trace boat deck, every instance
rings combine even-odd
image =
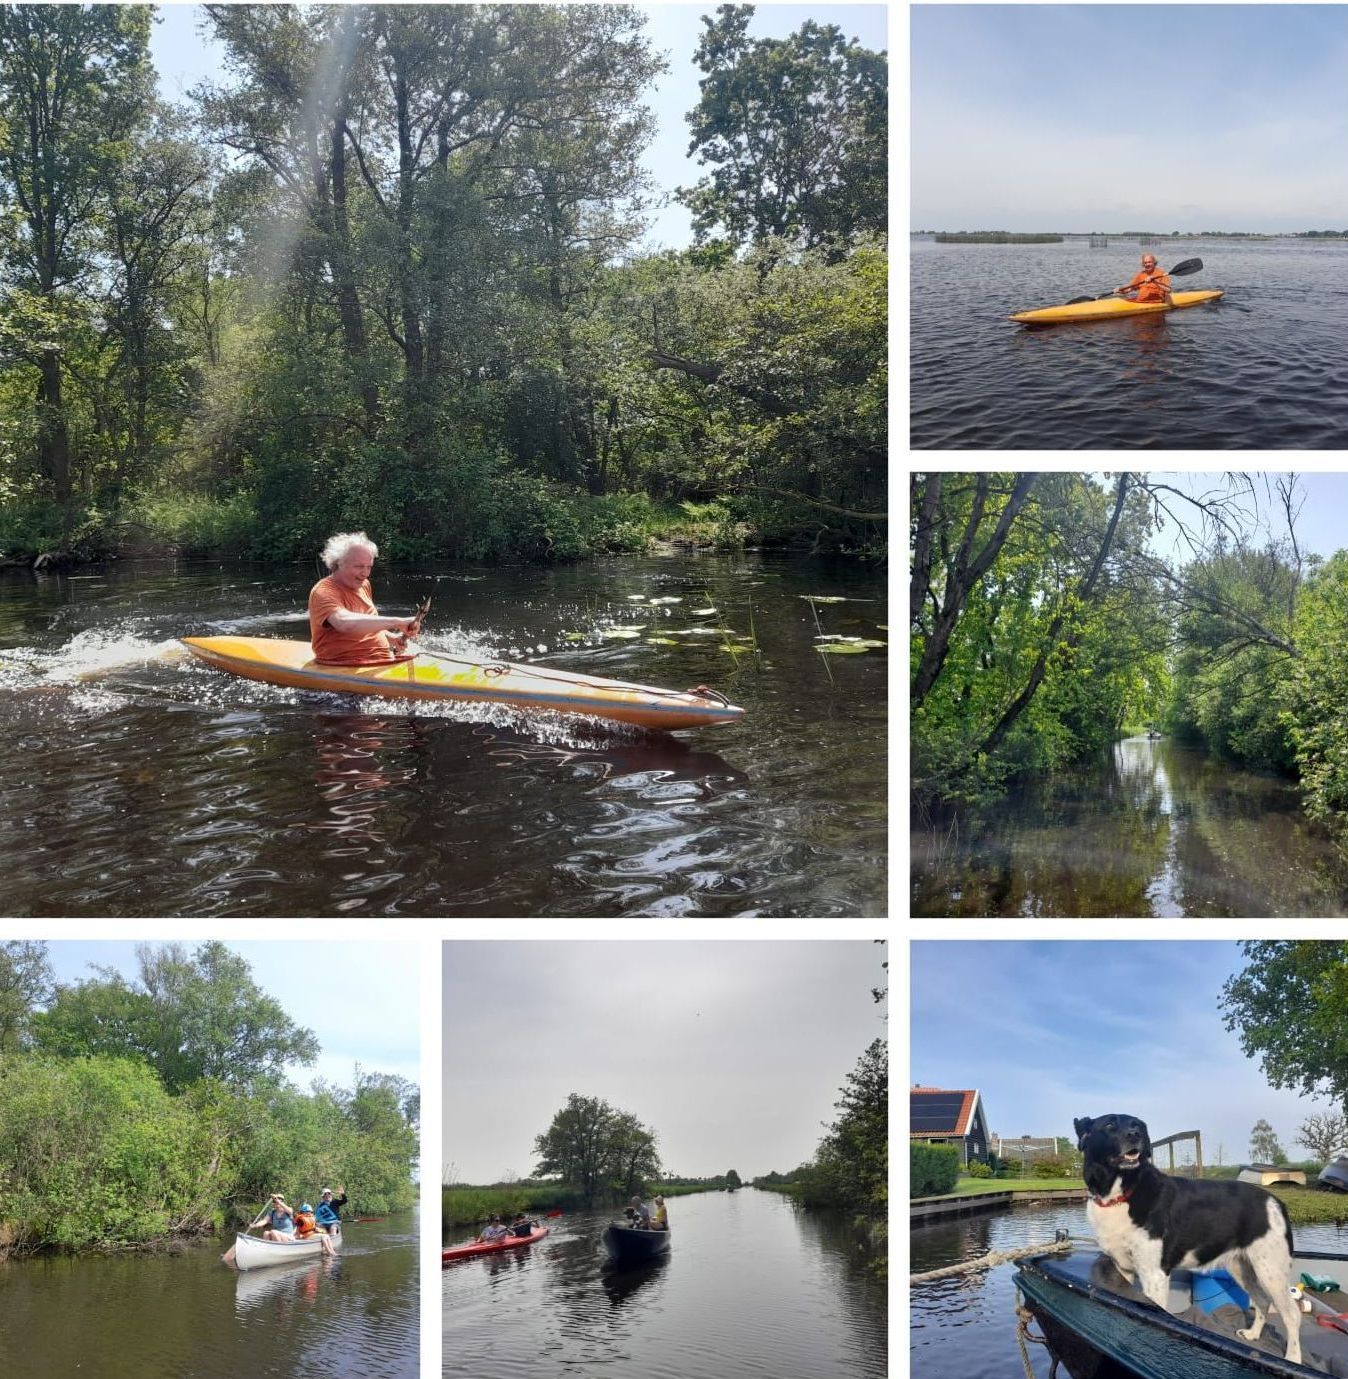
[[[1024,1291],[1059,1323],[1092,1340],[1097,1350],[1123,1360],[1141,1374],[1169,1373],[1171,1379],[1186,1379],[1190,1376],[1298,1376],[1326,1374],[1348,1379],[1348,1331],[1320,1324],[1314,1315],[1302,1317],[1301,1338],[1303,1357],[1301,1365],[1287,1364],[1281,1319],[1271,1310],[1262,1336],[1255,1343],[1237,1337],[1236,1332],[1248,1326],[1248,1314],[1233,1302],[1205,1306],[1193,1300],[1193,1284],[1201,1275],[1178,1269],[1172,1276],[1168,1310],[1158,1310],[1135,1285],[1129,1285],[1091,1241],[1069,1254],[1038,1256],[1020,1263]],[[1303,1272],[1334,1277],[1348,1290],[1348,1263],[1342,1257],[1297,1253],[1291,1274],[1294,1280]],[[1176,1347],[1187,1356],[1183,1375],[1162,1365],[1152,1370],[1148,1360]],[[1329,1311],[1348,1311],[1348,1291],[1315,1295]],[[1108,1343],[1116,1338],[1126,1354]]]

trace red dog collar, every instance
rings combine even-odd
[[[1131,1196],[1133,1189],[1109,1199],[1103,1199],[1097,1196],[1092,1195],[1092,1200],[1098,1207],[1109,1207],[1127,1202]]]

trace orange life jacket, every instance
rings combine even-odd
[[[297,1211],[294,1216],[297,1238],[304,1238],[314,1233],[316,1229],[316,1219],[313,1213]]]

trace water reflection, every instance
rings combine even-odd
[[[616,1310],[639,1299],[643,1302],[651,1301],[649,1297],[640,1297],[644,1290],[659,1282],[666,1269],[671,1266],[671,1257],[667,1256],[647,1265],[623,1268],[607,1266],[602,1270],[601,1277],[602,1285],[612,1307]]]
[[[334,1281],[341,1266],[340,1258],[277,1265],[262,1269],[239,1271],[236,1282],[235,1298],[236,1312],[241,1315],[265,1304],[278,1316],[289,1316],[300,1308],[313,1306],[319,1298],[320,1288]]]
[[[913,910],[920,915],[1126,915],[1152,917],[1252,915],[1342,915],[1348,912],[1348,860],[1301,815],[1296,785],[1279,777],[1231,768],[1203,753],[1166,740],[1134,738],[1119,743],[1101,760],[1023,783],[996,806],[976,816],[932,818],[912,838]]]

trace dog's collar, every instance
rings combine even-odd
[[[1134,1188],[1108,1199],[1104,1199],[1096,1195],[1092,1195],[1092,1200],[1094,1204],[1100,1207],[1109,1207],[1127,1202],[1133,1194]]]

